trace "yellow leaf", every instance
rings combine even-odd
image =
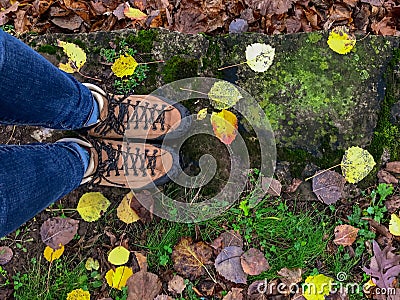
[[[113,64],[111,68],[114,73],[116,76],[121,78],[125,76],[129,76],[133,74],[138,64],[135,59],[131,56],[130,55],[124,56],[126,55],[121,55]]]
[[[275,53],[275,49],[269,45],[259,43],[255,43],[247,46],[246,51],[246,62],[253,71],[259,72],[263,72],[267,70],[272,64],[274,57]]]
[[[121,266],[121,267],[116,268],[116,270],[111,269],[107,272],[105,276],[106,280],[109,285],[110,286],[119,290],[121,290],[125,285],[126,287],[126,283],[129,278],[129,277],[133,275],[133,273],[132,269],[125,266]]]
[[[207,114],[207,108],[204,108],[200,110],[197,114],[197,120],[202,120],[206,118]]]
[[[350,183],[356,183],[360,181],[368,175],[375,165],[374,159],[370,153],[366,150],[359,147],[351,147],[346,150],[343,156],[341,164],[342,172],[346,180]]]
[[[334,28],[330,33],[329,36],[327,43],[330,48],[337,53],[341,54],[345,54],[350,52],[353,48],[356,42],[354,35],[351,35],[346,27],[342,26]]]
[[[62,245],[59,249],[55,250],[48,246],[44,249],[44,256],[47,261],[51,262],[59,258],[63,254],[64,250],[64,246]]]
[[[238,127],[236,115],[226,110],[222,110],[221,112],[217,113],[213,112],[211,116],[211,123],[213,127],[214,133],[218,139],[225,144],[231,144],[236,137],[237,133],[237,129]]]
[[[91,257],[89,257],[86,262],[85,264],[85,268],[89,271],[94,270],[98,270],[99,268],[99,261],[94,259]]]
[[[67,64],[61,64],[60,63],[59,68],[65,68],[61,70],[68,70],[65,72],[72,73],[74,72],[69,72],[71,69],[75,72],[80,70],[81,67],[85,64],[87,57],[86,58],[86,53],[78,46],[72,43],[65,42],[61,41],[58,41],[58,46],[62,47],[65,53],[69,59]]]
[[[95,221],[99,219],[102,213],[106,211],[110,204],[107,198],[106,198],[99,192],[90,192],[84,194],[80,199],[77,208],[77,210],[80,215],[85,221],[90,222]]]
[[[66,64],[62,63],[59,64],[59,69],[60,69],[65,72],[68,73],[72,74],[73,73],[77,70],[70,65],[69,60]]]
[[[111,250],[111,251],[108,256],[108,260],[111,264],[116,265],[122,265],[128,262],[130,253],[131,252],[124,247],[122,246],[118,246]]]
[[[90,294],[88,291],[84,291],[84,290],[80,288],[81,289],[76,289],[67,294],[67,300],[90,300]]]
[[[400,219],[396,214],[392,214],[391,217],[391,219],[389,225],[389,229],[390,233],[391,233],[396,236],[400,236]]]
[[[304,291],[303,292],[303,296],[308,300],[325,300],[325,296],[329,295],[331,290],[332,290],[332,284],[334,281],[333,279],[322,274],[318,274],[320,275],[306,277],[305,284],[303,285],[307,287],[308,288]]]
[[[143,20],[147,18],[147,15],[138,9],[129,7],[129,5],[127,5],[126,7],[125,5],[124,14],[125,16],[133,20]]]
[[[134,196],[132,192],[130,192],[123,198],[121,202],[117,208],[117,217],[122,221],[127,224],[129,224],[137,221],[141,219],[140,218],[135,211],[131,208],[130,204],[132,199]]]
[[[231,107],[237,103],[241,98],[243,98],[238,89],[232,84],[228,82],[224,81],[219,81],[214,83],[208,94],[209,97],[214,108],[219,109],[226,109]]]

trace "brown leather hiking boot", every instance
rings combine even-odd
[[[122,139],[124,136],[130,139],[146,139],[159,140],[163,138],[168,134],[168,138],[175,138],[183,134],[187,130],[190,125],[189,111],[182,105],[174,102],[168,99],[147,95],[132,95],[127,97],[107,95],[102,89],[94,84],[83,84],[88,87],[99,104],[100,112],[100,118],[99,122],[91,126],[87,133],[91,136],[109,139]]]
[[[87,149],[90,153],[90,161],[81,184],[86,183],[93,185],[98,185],[138,189],[142,189],[149,188],[155,185],[161,185],[167,182],[172,178],[176,176],[179,169],[179,159],[178,154],[171,149],[161,148],[161,146],[144,143],[98,139],[89,139],[87,142],[82,139],[72,138],[65,138],[58,141],[68,141],[75,142]]]

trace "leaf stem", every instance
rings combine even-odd
[[[183,88],[179,88],[184,91],[188,91],[197,93],[208,96],[208,95],[209,94],[198,91],[184,88]]]
[[[138,63],[138,65],[142,64],[146,64],[159,63],[163,63],[166,61],[162,60],[157,60],[159,61],[146,62],[142,63]]]
[[[229,68],[241,65],[247,63],[247,61],[246,61],[244,62],[243,62],[236,64],[231,65],[223,67],[217,69],[218,71]]]
[[[91,79],[99,82],[103,82],[101,81],[103,80],[89,76],[82,73],[78,70],[76,68],[77,73],[84,77],[88,79]]]
[[[343,164],[338,164],[336,165],[335,165],[319,172],[317,172],[312,176],[305,179],[305,181],[309,181],[308,180],[313,178],[327,171],[342,165]]]

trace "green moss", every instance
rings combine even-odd
[[[317,43],[318,42],[322,39],[323,35],[320,33],[317,32],[313,32],[308,35],[307,42],[309,42],[313,44]]]
[[[135,36],[135,34],[131,34],[126,38],[126,42],[134,45],[134,49],[138,51],[140,53],[150,53],[153,47],[153,43],[155,40],[157,36],[157,32],[154,30],[139,30]]]
[[[175,56],[168,60],[165,64],[162,72],[164,81],[165,83],[169,83],[177,80],[197,76],[198,72],[199,62],[197,59],[189,59],[179,56]]]
[[[222,72],[217,70],[221,65],[220,50],[221,52],[220,46],[214,41],[215,40],[209,39],[209,47],[208,47],[206,55],[202,56],[201,61],[202,59],[202,70],[213,70],[213,71],[217,78],[221,78],[222,76]]]
[[[59,51],[59,48],[55,46],[48,44],[44,44],[46,45],[41,45],[37,50],[38,52],[45,53],[49,54],[54,55]]]

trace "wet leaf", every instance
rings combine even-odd
[[[335,238],[333,242],[337,245],[349,246],[353,244],[357,237],[357,236],[359,229],[354,227],[350,225],[340,225],[335,227],[334,234],[335,232]]]
[[[101,217],[102,213],[106,211],[110,205],[110,201],[106,198],[99,192],[90,192],[82,195],[78,203],[77,210],[80,215],[84,220],[88,222],[92,222],[97,220]]]
[[[200,110],[197,114],[197,120],[202,120],[206,118],[207,114],[207,108],[204,108]]]
[[[211,116],[211,122],[213,129],[214,133],[219,140],[223,143],[228,145],[232,143],[236,137],[237,133],[238,124],[237,123],[237,119],[236,115],[226,110],[222,110],[221,112],[217,113],[213,112]]]
[[[128,296],[127,300],[150,299],[154,299],[161,291],[162,285],[157,275],[143,270],[142,270],[132,275],[128,282]]]
[[[325,171],[323,170],[316,172],[320,175],[313,177],[312,183],[313,191],[321,201],[328,205],[336,203],[341,197],[344,187],[346,181],[344,177],[340,174],[334,171],[329,171],[331,170]]]
[[[204,274],[205,270],[204,269],[206,265],[211,263],[212,252],[212,248],[205,243],[201,242],[193,243],[192,238],[186,237],[181,239],[179,243],[174,247],[172,255],[172,259],[175,270],[182,275],[187,278],[193,280]]]
[[[106,280],[110,287],[117,288],[115,289],[121,290],[127,284],[127,280],[132,276],[133,272],[131,268],[124,266],[120,266],[115,269],[115,272],[112,268],[107,272],[105,276]]]
[[[66,64],[60,63],[59,66],[60,69],[68,73],[73,73],[79,71],[81,67],[85,64],[87,57],[86,58],[86,53],[78,46],[72,43],[64,42],[59,40],[58,42],[58,46],[63,48],[64,52],[67,56],[68,57],[68,61]]]
[[[400,273],[400,256],[392,252],[396,249],[390,245],[386,246],[382,251],[377,243],[374,239],[373,244],[373,253],[374,255],[371,260],[369,267],[364,267],[362,268],[365,273],[373,277],[376,285],[380,288],[386,289],[391,288],[393,283],[396,278]]]
[[[4,265],[8,263],[12,258],[13,256],[13,252],[11,248],[7,246],[1,246],[0,249],[0,265]]]
[[[275,54],[275,49],[269,45],[260,43],[256,43],[247,46],[246,51],[246,62],[253,71],[259,72],[263,72],[267,70],[272,64]]]
[[[267,271],[270,267],[268,262],[264,255],[264,253],[259,250],[254,248],[251,248],[245,252],[241,257],[241,264],[244,272],[249,275],[258,275],[265,271]]]
[[[247,279],[247,275],[244,271],[241,264],[241,256],[243,252],[242,248],[235,246],[228,246],[230,247],[225,247],[217,257],[215,261],[215,267],[218,273],[226,279],[231,281],[235,283],[241,283],[246,284]]]
[[[212,106],[216,109],[220,110],[229,108],[233,106],[242,98],[243,98],[241,94],[237,88],[232,84],[228,82],[224,81],[215,82],[208,93],[208,95],[211,101]]]
[[[85,268],[89,271],[94,270],[98,270],[99,268],[99,261],[95,259],[94,259],[91,257],[89,257],[86,262],[85,264]]]
[[[129,76],[133,74],[135,70],[138,65],[137,61],[131,56],[129,55],[122,55],[112,64],[111,68],[113,72],[116,76],[121,78],[125,76]]]
[[[54,217],[47,220],[42,224],[40,231],[41,238],[44,243],[50,247],[54,249],[60,248],[59,244],[65,245],[71,241],[77,232],[78,228],[79,221],[69,218]]]
[[[124,15],[132,20],[143,20],[147,18],[147,15],[138,9],[130,7],[127,5],[124,10]]]
[[[373,168],[375,166],[375,162],[373,157],[368,151],[363,149],[359,147],[351,147],[346,150],[344,155],[342,159],[341,166],[343,175],[349,183],[357,183],[367,176]]]
[[[243,294],[241,293],[243,289],[239,288],[232,288],[232,290],[222,299],[225,300],[242,300],[243,298]]]
[[[46,246],[45,250],[44,248],[44,253],[43,253],[46,260],[50,262],[55,261],[53,260],[59,259],[64,252],[64,246],[61,246],[59,249],[55,250],[52,248],[48,246]]]
[[[389,232],[394,235],[396,236],[400,236],[400,219],[397,215],[393,213],[391,216],[391,219],[389,225]]]
[[[139,220],[140,220],[140,218],[137,214],[131,207],[131,202],[133,197],[134,197],[132,192],[130,192],[123,198],[121,202],[117,208],[117,217],[122,221],[127,224],[130,224]]]
[[[173,275],[175,276],[168,282],[168,291],[172,292],[175,294],[181,294],[186,287],[185,281],[184,280],[181,276],[177,275]]]
[[[356,42],[355,36],[351,34],[347,28],[343,26],[339,26],[341,27],[336,27],[330,32],[329,37],[327,42],[329,47],[334,51],[337,53],[342,54],[346,54],[350,52],[353,48]]]
[[[108,260],[111,264],[116,265],[122,265],[128,262],[130,254],[130,251],[124,247],[122,246],[118,246],[113,249],[112,249],[108,255]]]
[[[307,290],[303,291],[303,296],[308,300],[325,300],[325,296],[329,295],[331,290],[332,290],[332,284],[334,281],[333,279],[322,274],[318,274],[320,275],[306,277],[305,284],[309,284]]]
[[[67,300],[90,300],[90,294],[88,291],[84,291],[84,290],[80,288],[81,289],[76,289],[67,294]]]

